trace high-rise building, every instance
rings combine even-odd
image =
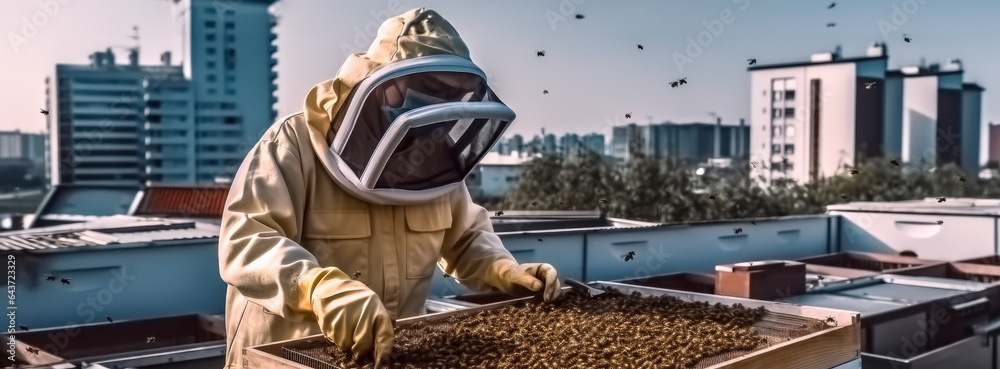
[[[508,145],[508,149],[507,154],[513,154],[515,152],[522,156],[525,152],[525,146],[524,139],[520,134],[515,134],[507,141]]]
[[[1000,123],[995,124],[991,123],[988,127],[988,164],[996,168],[1000,169]]]
[[[601,134],[593,133],[582,136],[581,140],[584,147],[597,154],[602,156],[605,155],[605,136]]]
[[[751,158],[763,165],[752,166],[752,178],[765,178],[765,182],[780,178],[789,178],[801,182],[835,174],[845,166],[853,166],[860,157],[882,157],[899,158],[905,163],[928,166],[955,162],[968,173],[975,173],[979,166],[982,86],[962,83],[961,63],[954,59],[942,66],[936,64],[887,71],[886,46],[876,43],[869,47],[866,57],[841,58],[840,52],[813,55],[810,62],[751,66]]]
[[[647,157],[662,160],[672,160],[684,162],[701,162],[713,157],[744,157],[750,130],[744,124],[736,125],[723,125],[720,118],[715,124],[703,123],[694,123],[680,124],[669,122],[644,126],[633,124],[613,128],[612,145],[612,155],[619,164],[629,160],[631,155],[629,148],[634,144]]]
[[[103,184],[112,185],[138,185],[145,181],[145,118],[144,84],[183,78],[179,66],[138,66],[138,49],[131,50],[129,64],[116,64],[113,51],[92,53],[90,65],[56,65],[55,78],[47,79],[49,150],[48,164],[51,183]]]
[[[833,53],[815,54],[809,62],[755,66],[749,68],[751,75],[751,160],[764,164],[751,166],[751,178],[763,178],[768,182],[774,179],[789,178],[804,182],[819,176],[831,176],[844,165],[853,165],[858,155],[880,156],[883,144],[884,113],[882,88],[866,88],[868,83],[884,84],[887,58],[881,45],[873,45],[866,57],[842,59],[839,50]]]
[[[161,55],[161,66],[138,66],[138,47],[130,49],[129,64],[117,65],[112,51],[93,53],[90,65],[57,65],[55,80],[48,86],[50,142],[51,183],[115,184],[176,183],[202,183],[231,179],[238,164],[276,118],[275,52],[273,28],[277,21],[267,8],[277,0],[244,0],[236,3],[206,0],[174,0],[176,15],[184,31],[182,62],[173,66],[169,52]]]
[[[572,133],[566,133],[559,138],[559,152],[564,155],[570,154],[573,150],[581,146],[582,142],[580,140],[579,135]]]
[[[174,0],[175,6],[174,12],[184,31],[183,59],[184,74],[192,83],[189,87],[192,98],[197,102],[194,106],[195,124],[199,133],[192,140],[194,145],[195,165],[195,181],[204,182],[235,175],[231,161],[242,161],[246,153],[277,118],[276,104],[277,52],[275,27],[277,18],[269,12],[269,7],[278,0],[244,0],[237,2],[209,0]]]
[[[543,139],[542,148],[542,152],[546,154],[552,154],[556,153],[558,149],[557,142],[555,135],[550,133],[545,135]]]

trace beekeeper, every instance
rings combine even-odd
[[[560,294],[556,270],[550,264],[518,264],[494,233],[487,210],[473,203],[463,180],[516,117],[487,85],[485,73],[470,60],[468,49],[453,26],[432,10],[416,9],[384,21],[369,51],[349,56],[334,79],[318,84],[308,93],[303,112],[277,121],[251,150],[235,176],[222,221],[219,253],[221,278],[229,285],[226,304],[227,368],[244,367],[244,347],[320,334],[360,358],[386,359],[394,344],[393,320],[422,314],[436,264],[462,284],[478,289],[494,289],[514,294],[541,292],[548,302]]]

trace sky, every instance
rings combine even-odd
[[[377,24],[387,17],[421,6],[434,9],[455,26],[471,50],[473,60],[486,71],[491,85],[518,116],[508,133],[530,136],[541,133],[611,133],[611,126],[629,123],[713,121],[713,113],[729,124],[749,115],[749,83],[746,59],[756,57],[758,65],[808,60],[812,53],[829,52],[841,44],[844,57],[864,56],[868,45],[876,40],[888,44],[889,68],[960,58],[966,70],[965,81],[984,85],[984,122],[1000,121],[1000,75],[1000,48],[996,47],[1000,27],[993,26],[1000,11],[1000,0],[840,0],[829,10],[830,0],[696,0],[603,1],[593,0],[425,0],[387,0],[361,1],[281,0],[272,8],[278,16],[278,116],[300,111],[305,94],[317,83],[333,77],[349,53],[367,50]],[[87,64],[90,53],[113,46],[119,61],[127,60],[123,47],[131,46],[132,25],[139,26],[142,64],[157,64],[163,50],[180,56],[181,34],[171,15],[171,0],[21,0],[0,2],[0,31],[5,36],[0,44],[0,130],[43,131],[46,123],[37,110],[45,104],[44,79],[54,73],[56,63]],[[46,20],[26,42],[13,42],[33,18]],[[700,51],[688,46],[704,31],[712,37]],[[687,76],[688,85],[670,89],[669,82]],[[47,6],[53,15],[47,19],[38,15]],[[913,38],[911,43],[903,42],[903,33]],[[538,50],[546,51],[546,57],[536,57]],[[678,64],[678,57],[690,58]]]

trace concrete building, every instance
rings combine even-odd
[[[751,167],[751,178],[764,177],[766,182],[781,178],[788,178],[803,182],[821,176],[831,176],[844,165],[853,165],[858,155],[881,156],[884,120],[883,90],[878,88],[868,89],[866,83],[884,83],[887,58],[881,45],[872,45],[866,57],[842,58],[839,49],[832,53],[814,54],[809,62],[754,66],[749,68],[751,79],[750,155],[752,161],[764,164]]]
[[[23,133],[19,131],[0,131],[0,158],[21,158],[28,159],[40,167],[44,165],[45,149],[45,134],[37,134]]]
[[[701,123],[680,124],[669,122],[641,126],[633,124],[613,128],[611,155],[619,163],[627,162],[630,158],[629,146],[634,144],[638,146],[646,156],[661,160],[674,160],[686,162],[701,162],[714,157],[744,157],[746,153],[747,141],[749,137],[749,129],[741,120],[739,125],[723,125],[720,117],[715,124]]]
[[[547,134],[543,137],[542,146],[542,153],[549,154],[553,154],[558,152],[558,147],[557,140],[555,135],[550,133],[551,134]]]
[[[991,123],[988,127],[988,164],[993,166],[995,168],[1000,168],[1000,123],[995,124]]]
[[[600,155],[606,155],[605,148],[605,136],[601,134],[592,133],[585,135],[581,138],[583,146],[591,151]]]
[[[822,176],[832,176],[845,166],[853,166],[860,157],[880,157],[901,158],[904,163],[927,166],[956,163],[968,173],[978,172],[982,86],[962,83],[963,70],[959,61],[954,59],[945,64],[887,70],[886,46],[876,43],[869,47],[865,57],[842,58],[839,49],[832,53],[814,54],[809,62],[756,66],[748,68],[751,75],[751,160],[764,164],[752,167],[752,178],[764,177],[766,182],[783,177],[806,182]]]
[[[52,184],[70,183],[112,185],[136,185],[145,182],[146,146],[144,86],[162,81],[184,79],[179,66],[138,66],[138,50],[131,50],[128,64],[116,64],[114,52],[108,51],[92,53],[90,65],[56,65],[55,78],[48,79],[47,94],[49,114],[47,118],[49,137],[49,171]]]
[[[257,0],[227,3],[204,0],[174,0],[175,14],[183,30],[183,52],[180,65],[172,65],[171,54],[163,53],[161,66],[138,66],[138,47],[130,49],[129,64],[117,65],[112,51],[94,53],[90,65],[58,65],[54,85],[49,86],[51,165],[51,183],[127,185],[157,183],[195,184],[231,180],[235,169],[263,133],[276,119],[276,64],[273,28],[277,22],[267,9],[275,0]]]
[[[475,198],[493,198],[502,197],[509,193],[517,183],[519,179],[521,165],[531,158],[502,155],[492,152],[486,155],[467,177],[466,182],[471,194]]]
[[[905,162],[920,165],[930,166],[948,163],[956,163],[967,173],[977,173],[980,166],[979,153],[982,122],[981,105],[983,87],[976,84],[963,83],[963,71],[960,61],[953,59],[942,65],[912,66],[886,72],[886,98],[885,155],[889,157],[899,157]]]
[[[518,134],[514,134],[507,142],[508,146],[508,150],[506,154],[518,153],[518,155],[523,155],[525,152],[525,147],[524,138]]]

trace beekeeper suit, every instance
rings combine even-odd
[[[359,357],[385,358],[393,346],[393,320],[422,314],[436,264],[465,286],[520,294],[543,291],[546,301],[558,297],[559,285],[554,268],[547,264],[518,264],[494,233],[487,210],[473,203],[463,180],[514,119],[514,113],[500,101],[486,83],[485,73],[470,61],[468,49],[453,27],[432,10],[416,9],[384,21],[370,50],[349,56],[334,78],[315,86],[307,96],[303,112],[277,121],[251,150],[235,176],[222,221],[219,256],[221,278],[228,283],[226,314],[227,338],[226,368],[249,366],[242,350],[251,346],[319,334]]]

